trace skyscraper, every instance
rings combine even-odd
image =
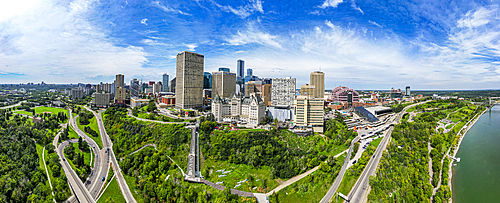
[[[287,77],[285,78],[280,78],[272,79],[271,98],[271,105],[274,106],[280,105],[293,106],[294,98],[295,98],[296,80],[295,78]]]
[[[237,68],[236,83],[240,93],[244,93],[244,61],[240,59],[238,60],[237,61]]]
[[[204,72],[203,85],[203,89],[211,89],[212,87],[212,77],[211,73],[207,72]]]
[[[201,108],[203,104],[203,80],[204,60],[204,56],[193,52],[184,51],[178,54],[177,53],[176,75],[176,108],[182,109],[197,108]]]
[[[231,94],[236,91],[236,74],[222,71],[218,71],[220,72],[213,72],[212,75],[212,95],[214,96],[218,94],[221,98],[226,98],[230,97]]]
[[[230,69],[229,68],[221,67],[217,70],[219,71],[230,72]]]
[[[405,96],[411,96],[411,93],[410,86],[406,86]]]
[[[124,75],[120,74],[118,74],[117,76],[116,74],[115,87],[115,92],[114,90],[115,98],[115,103],[118,104],[125,104],[126,93],[126,89],[124,87]]]
[[[134,79],[130,81],[130,97],[137,97],[139,96],[140,88],[139,81],[136,79]]]
[[[176,91],[176,77],[174,77],[170,82],[170,92],[171,92],[175,93]]]
[[[311,93],[313,93],[308,95],[315,97],[316,98],[324,98],[325,87],[325,83],[324,78],[325,74],[323,72],[319,71],[315,71],[310,73],[310,80],[311,86],[314,86],[314,88]]]
[[[169,80],[169,75],[166,73],[164,73],[162,78],[162,82],[163,86],[162,91],[167,92],[168,92],[169,88],[169,84],[168,86]]]
[[[247,76],[252,76],[253,74],[253,70],[251,69],[247,69]]]

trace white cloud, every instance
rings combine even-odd
[[[369,20],[368,22],[380,28],[381,28],[383,27],[379,24],[373,21]]]
[[[332,21],[325,20],[325,24],[329,27],[334,29],[335,27],[335,25],[332,25],[334,24],[330,22]]]
[[[157,1],[155,1],[151,2],[152,5],[166,12],[179,13],[177,14],[187,15],[191,15],[188,13],[184,12],[179,9],[174,9],[174,8],[163,5],[161,2]]]
[[[495,12],[498,9],[489,9],[482,7],[483,8],[479,8],[476,12],[469,11],[463,18],[458,21],[458,27],[460,28],[465,27],[472,28],[481,26],[486,24],[489,22],[489,18],[491,18],[491,14]]]
[[[92,1],[76,0],[65,6],[45,0],[27,14],[15,16],[0,22],[0,71],[4,72],[25,74],[30,80],[39,80],[63,82],[70,82],[87,81],[86,77],[94,77],[100,75],[112,76],[118,73],[131,74],[142,69],[142,64],[147,62],[146,54],[141,47],[129,46],[114,46],[110,41],[109,37],[88,22],[86,18],[92,11]]]
[[[149,19],[145,18],[141,20],[141,24],[149,25],[147,23],[147,20]]]
[[[339,4],[345,2],[342,0],[325,0],[321,6],[318,7],[320,8],[324,8],[331,7],[336,8]]]
[[[152,46],[163,46],[172,47],[172,45],[170,44],[163,43],[158,41],[158,40],[147,39],[143,39],[142,42],[142,43]]]
[[[6,0],[8,1],[0,1],[0,22],[7,19],[20,15],[22,15],[25,13],[38,6],[40,2],[40,0],[20,0],[10,1]]]
[[[500,19],[494,19],[494,13],[486,12],[491,14],[482,18],[489,21],[488,27],[476,27],[472,30],[468,27],[460,27],[459,23],[470,16],[474,16],[474,12],[465,16],[457,22],[457,27],[450,35],[449,39],[443,44],[438,45],[429,43],[422,39],[414,41],[410,45],[407,41],[401,40],[395,33],[388,33],[385,38],[376,39],[371,36],[366,37],[367,28],[352,29],[336,25],[327,19],[324,26],[316,26],[309,30],[304,30],[293,32],[288,35],[270,35],[272,40],[283,42],[278,50],[271,46],[261,47],[240,56],[246,59],[247,66],[252,67],[256,75],[267,77],[280,77],[289,76],[296,77],[298,88],[302,84],[309,83],[309,72],[321,68],[326,74],[326,85],[328,90],[337,85],[345,85],[357,88],[388,89],[393,86],[409,85],[418,89],[456,89],[497,88],[500,80],[500,64],[498,60],[500,56]],[[249,26],[248,30],[240,32],[227,40],[229,44],[238,45],[253,43],[265,44],[255,33],[269,34]],[[230,66],[234,56],[229,55],[215,60],[207,60],[207,67],[214,62],[218,66]]]
[[[221,5],[212,0],[212,2],[218,7],[222,10],[226,12],[230,12],[240,17],[241,18],[245,18],[256,12],[264,13],[261,0],[250,0],[248,4],[234,8],[232,6],[228,5]]]
[[[237,34],[233,35],[230,38],[224,39],[228,42],[224,44],[231,45],[243,45],[253,43],[257,43],[263,45],[271,46],[272,47],[281,49],[282,47],[278,41],[277,43],[277,36],[269,34],[270,33],[264,32],[263,32],[256,27],[254,23],[249,23],[247,27],[247,30],[243,31],[239,30]]]
[[[193,51],[194,52],[196,47],[199,47],[195,44],[184,44],[184,47],[185,45],[188,49],[188,51]]]

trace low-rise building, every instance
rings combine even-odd
[[[272,120],[277,119],[282,122],[289,121],[293,120],[293,116],[294,114],[293,109],[288,106],[271,106],[267,108],[267,116],[271,116]]]
[[[265,115],[265,104],[263,100],[258,95],[252,94],[248,96],[243,97],[239,94],[234,93],[228,98],[222,98],[217,94],[214,98],[212,102],[212,112],[217,122],[228,122],[239,121],[251,126],[258,126]]]
[[[134,98],[130,98],[130,104],[132,108],[139,107],[143,105],[147,105],[149,102],[149,100],[147,99]]]
[[[176,99],[175,95],[164,95],[159,97],[158,98],[158,104],[159,102],[161,106],[175,106],[175,100],[176,102],[175,98]]]

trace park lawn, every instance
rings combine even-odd
[[[14,111],[14,113],[28,115],[29,116],[33,116],[32,112],[28,112],[23,110],[16,110],[18,111]]]
[[[116,203],[126,203],[126,201],[123,196],[119,188],[119,187],[115,177],[113,179],[102,195],[97,202],[98,203],[105,203],[108,198],[110,198]]]
[[[76,118],[76,122],[78,127],[82,132],[86,133],[88,137],[89,137],[95,141],[99,147],[101,149],[103,145],[102,142],[100,133],[97,126],[97,121],[95,117],[95,116],[89,120],[90,122],[88,125],[81,125],[79,121],[80,116]],[[97,132],[98,136],[99,137],[95,137],[91,135],[84,131],[84,128],[87,126],[88,126],[92,129]]]
[[[35,107],[34,110],[35,108],[35,113],[38,114],[42,114],[44,112],[51,112],[56,114],[60,112],[64,112],[67,116],[68,114],[68,110],[60,108],[49,107],[45,107],[41,106],[42,107]]]
[[[262,186],[262,180],[266,178],[267,184],[267,192],[273,189],[279,185],[277,181],[271,178],[271,168],[268,166],[263,166],[260,168],[256,168],[252,166],[244,164],[233,164],[226,161],[217,161],[207,158],[209,159],[205,159],[205,163],[202,169],[202,171],[206,169],[213,171],[209,176],[204,178],[214,183],[215,183],[224,181],[223,186],[228,186],[235,189],[243,191],[254,192],[266,192]],[[248,178],[251,175],[253,178],[253,182],[248,181],[240,184],[241,186],[234,188],[238,181],[242,181]],[[215,172],[220,169],[224,169],[226,171],[232,171],[224,175],[228,175],[224,177],[218,177],[218,175],[222,175],[222,172]],[[251,185],[258,187],[256,190],[252,190]],[[258,181],[256,180],[261,179]]]
[[[320,201],[324,196],[332,185],[340,169],[340,165],[339,168],[333,173],[327,173],[323,172],[319,169],[307,176],[283,189],[278,192],[278,198],[280,202],[294,202],[315,203]],[[342,164],[344,160],[346,155],[345,154],[337,158],[337,161]]]
[[[81,154],[83,153],[84,155],[84,164],[87,165],[92,166],[94,165],[90,162],[90,158],[91,156],[90,152],[82,152],[78,147],[78,143],[72,143],[73,147],[74,145],[75,151],[76,153]],[[91,150],[90,147],[89,150]]]

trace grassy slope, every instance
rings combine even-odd
[[[144,201],[142,194],[142,192],[140,190],[136,189],[135,182],[135,178],[131,176],[125,175],[124,176],[124,177],[131,192],[135,199],[138,203],[143,203]]]
[[[111,197],[114,201],[116,203],[126,203],[126,202],[121,192],[117,183],[116,178],[114,178],[109,185],[100,198],[99,201],[96,202],[100,203],[104,203],[106,199],[110,198]]]
[[[320,201],[327,192],[333,183],[333,182],[336,177],[331,177],[334,175],[329,173],[326,177],[324,172],[322,177],[321,172],[318,170],[287,187],[283,189],[278,192],[280,202],[306,202],[315,203]],[[346,156],[345,154],[336,159],[342,164]],[[314,183],[311,183],[311,179],[315,179]]]
[[[268,166],[264,166],[260,168],[256,168],[249,165],[241,164],[236,165],[225,161],[215,161],[211,159],[206,159],[203,169],[208,168],[213,169],[212,173],[209,178],[205,178],[213,183],[224,181],[222,185],[227,186],[234,188],[238,181],[242,181],[246,179],[249,175],[252,175],[254,179],[253,184],[259,188],[255,190],[251,190],[249,181],[243,183],[236,189],[244,191],[255,192],[257,191],[265,192],[261,186],[261,182],[255,180],[259,179],[261,180],[266,179],[267,181],[267,190],[271,190],[278,186],[278,182],[270,178],[271,176],[271,168]],[[225,169],[223,170],[232,172],[224,174],[228,176],[222,177],[217,177],[223,173],[219,172],[214,172],[221,169]]]
[[[81,131],[85,133],[96,142],[100,149],[103,145],[102,143],[101,136],[97,126],[97,122],[95,117],[94,117],[88,121],[90,121],[89,125],[80,125],[79,118],[79,117],[76,118],[76,122],[78,126],[78,127]],[[95,137],[85,132],[84,129],[86,126],[90,126],[90,128],[97,132],[98,136],[99,137]]]
[[[92,166],[92,164],[90,164],[90,152],[83,152],[78,148],[78,143],[72,143],[75,149],[75,152],[79,154],[83,154],[82,153],[84,154],[84,163],[85,165],[89,165]]]

